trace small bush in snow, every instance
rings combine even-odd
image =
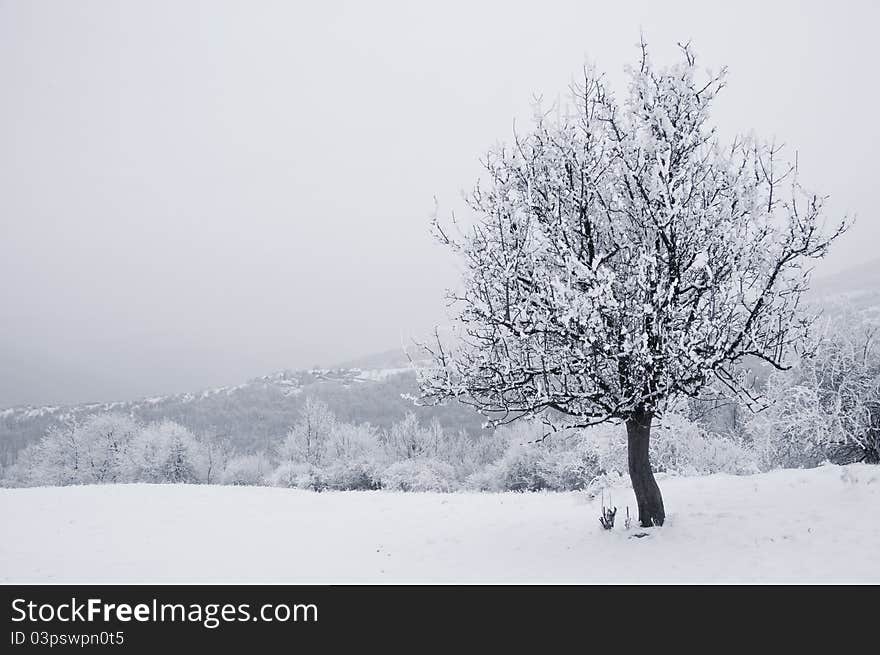
[[[221,477],[222,484],[230,485],[263,485],[270,470],[268,459],[263,454],[254,454],[252,455],[239,455],[229,460]]]
[[[456,488],[455,470],[451,465],[432,458],[415,458],[392,463],[382,474],[381,479],[382,488],[401,491],[431,492],[449,492]]]
[[[266,477],[266,481],[272,486],[290,488],[309,488],[312,477],[312,465],[305,463],[299,463],[288,461],[283,461]]]
[[[508,491],[560,491],[585,489],[599,472],[598,458],[592,445],[578,433],[570,434],[562,433],[550,435],[545,438],[542,426],[535,424],[522,424],[499,431],[499,438],[507,440],[509,445],[501,457],[470,475],[466,481],[466,487],[477,490]]]
[[[495,485],[499,490],[514,491],[540,491],[554,488],[553,479],[555,475],[547,461],[544,444],[513,445],[493,468],[497,476]]]
[[[337,490],[350,490],[355,491],[380,489],[382,485],[382,467],[376,462],[367,458],[336,462],[324,468],[321,473],[322,481],[326,488]]]
[[[381,466],[367,458],[347,461],[338,461],[323,467],[318,467],[310,464],[286,461],[280,463],[268,476],[266,481],[273,486],[304,489],[319,491],[327,489],[344,491],[367,490],[375,490],[381,488]]]
[[[512,446],[499,461],[488,467],[481,474],[472,476],[469,480],[472,485],[500,491],[563,491],[584,489],[597,474],[598,470],[595,456],[580,446],[570,447],[555,446],[545,442],[536,444],[519,444]]]

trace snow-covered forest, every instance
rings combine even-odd
[[[481,417],[468,408],[454,403],[439,407],[415,407],[404,396],[416,393],[415,374],[408,365],[405,353],[399,350],[384,352],[363,361],[346,362],[332,368],[287,369],[250,379],[237,384],[123,401],[107,401],[68,405],[18,406],[0,410],[0,467],[11,465],[24,447],[38,440],[49,430],[85,420],[92,415],[110,413],[127,415],[143,423],[171,420],[206,438],[222,441],[237,452],[248,454],[270,449],[273,442],[286,433],[296,420],[307,397],[326,404],[337,417],[346,422],[368,422],[379,428],[387,428],[410,412],[415,412],[423,423],[435,421],[452,430],[478,431],[482,422]]]

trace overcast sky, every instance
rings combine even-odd
[[[442,289],[454,282],[454,268],[428,234],[428,218],[436,195],[443,211],[460,207],[460,195],[479,175],[478,158],[488,145],[510,136],[514,117],[524,126],[535,93],[554,100],[588,58],[619,80],[643,29],[657,63],[673,61],[676,41],[691,39],[703,64],[730,66],[730,84],[717,104],[716,121],[726,133],[750,131],[797,146],[805,181],[832,195],[831,210],[858,214],[858,223],[823,266],[828,273],[874,258],[880,232],[876,215],[878,126],[876,31],[880,15],[874,2],[526,2],[378,2],[62,1],[0,0],[0,406],[121,399],[234,383],[281,368],[326,365],[391,347],[443,320]]]

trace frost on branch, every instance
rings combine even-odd
[[[462,257],[465,273],[461,289],[450,293],[454,335],[429,345],[433,363],[419,371],[424,404],[455,397],[478,408],[496,426],[523,416],[541,416],[555,426],[581,427],[609,420],[631,420],[635,414],[659,415],[675,397],[699,398],[709,385],[752,402],[757,401],[735,372],[745,358],[757,358],[779,369],[787,367],[787,356],[803,342],[812,319],[798,305],[809,280],[810,261],[821,257],[846,224],[823,229],[823,197],[807,191],[799,183],[797,165],[784,162],[782,148],[745,137],[723,146],[709,122],[710,106],[725,83],[725,72],[700,74],[689,46],[682,46],[682,60],[671,68],[654,68],[643,44],[641,61],[628,72],[628,87],[621,101],[614,96],[601,75],[589,68],[573,87],[565,110],[537,114],[532,131],[488,152],[484,161],[487,178],[468,196],[469,221],[448,226],[435,222],[437,237]]]

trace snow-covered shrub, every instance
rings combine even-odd
[[[315,491],[332,490],[373,490],[381,488],[381,466],[375,462],[367,459],[335,462],[324,467],[317,467],[308,463],[282,462],[268,475],[267,482],[273,486],[306,489]]]
[[[757,459],[760,470],[765,471],[790,468],[814,468],[829,459],[824,446],[815,442],[799,431],[795,431],[785,426],[769,414],[757,414],[748,425],[749,444]]]
[[[563,431],[547,435],[544,425],[536,422],[521,422],[498,430],[495,435],[496,450],[500,455],[473,472],[466,478],[465,487],[476,490],[507,491],[562,491],[584,489],[599,472],[598,458],[592,443],[585,439],[582,432]]]
[[[381,475],[381,484],[383,489],[420,492],[446,492],[453,491],[457,485],[454,468],[447,463],[431,458],[423,458],[407,459],[391,464]]]
[[[651,457],[656,471],[682,475],[706,475],[716,473],[743,475],[758,472],[758,467],[755,454],[737,440],[707,432],[702,426],[677,414],[670,413],[661,420],[652,436]]]
[[[261,453],[246,455],[239,455],[232,458],[228,461],[220,479],[223,484],[232,485],[259,485],[264,484],[271,468],[268,458]]]
[[[470,476],[498,459],[507,449],[510,436],[505,430],[497,434],[485,433],[469,434],[462,430],[454,431],[445,430],[436,420],[424,427],[413,413],[408,413],[403,420],[393,425],[391,429],[380,434],[380,439],[387,461],[398,461],[429,458],[450,464],[455,472],[455,479],[460,483]]]
[[[327,466],[322,469],[320,478],[324,488],[338,490],[374,490],[382,487],[382,478],[383,466],[375,460],[364,457],[364,458],[344,460],[336,462]]]
[[[760,472],[760,464],[756,453],[750,446],[739,439],[722,435],[707,435],[699,452],[703,455],[696,461],[696,469],[700,474],[725,473],[736,475],[748,475]]]
[[[499,471],[499,464],[496,462],[492,462],[474,471],[466,477],[462,485],[464,489],[475,491],[489,491],[494,492],[503,491],[501,484],[501,475]]]
[[[299,463],[288,461],[282,461],[266,478],[268,484],[275,487],[296,488],[307,488],[311,478],[311,472],[312,466],[306,463]]]
[[[749,423],[749,432],[767,467],[799,467],[814,466],[826,459],[843,464],[859,461],[880,464],[880,350],[875,341],[880,331],[880,321],[870,315],[847,312],[843,316],[830,320],[812,356],[803,359],[789,371],[774,372],[768,381],[768,396],[772,405]]]
[[[510,445],[503,435],[481,433],[471,435],[463,431],[443,433],[441,445],[436,457],[454,467],[457,480],[463,481],[476,472],[499,459]]]
[[[498,461],[469,476],[466,486],[476,489],[502,491],[563,491],[584,489],[598,473],[598,463],[595,454],[580,440],[554,442],[549,439],[543,442],[512,445]]]
[[[267,482],[273,486],[302,489],[316,491],[322,491],[326,489],[337,489],[344,490],[348,488],[345,484],[346,480],[342,472],[336,470],[336,465],[325,468],[317,467],[307,463],[281,462],[267,477]]]
[[[581,435],[577,435],[567,443],[563,443],[549,452],[548,461],[553,474],[551,479],[554,490],[566,491],[583,490],[587,488],[592,481],[599,473],[598,458],[591,443]]]
[[[603,471],[593,478],[587,486],[585,490],[590,499],[600,496],[603,492],[620,487],[628,487],[631,483],[630,479],[627,474],[620,473],[616,471]]]
[[[466,486],[471,489],[502,491],[560,491],[584,489],[598,473],[598,459],[591,443],[585,440],[581,432],[563,431],[548,435],[540,423],[521,423],[498,430],[496,436],[504,445],[504,450],[500,457],[468,476]]]
[[[374,489],[379,487],[383,456],[376,429],[368,424],[351,424],[338,421],[322,402],[308,400],[297,423],[290,431],[277,450],[280,464],[270,476],[272,485],[319,490],[326,489],[351,490]]]
[[[756,453],[738,439],[710,433],[698,423],[690,420],[680,414],[669,412],[655,424],[650,443],[650,458],[655,472],[677,475],[706,475],[717,473],[744,475],[757,472],[759,468]],[[627,443],[613,426],[598,426],[586,432],[592,442],[600,473],[612,476],[613,481],[628,474],[627,453]]]
[[[532,444],[520,445],[512,445],[499,462],[494,464],[492,468],[496,476],[494,487],[500,490],[511,491],[538,491],[552,488],[553,473],[547,464],[545,456],[545,449],[543,444]]]

